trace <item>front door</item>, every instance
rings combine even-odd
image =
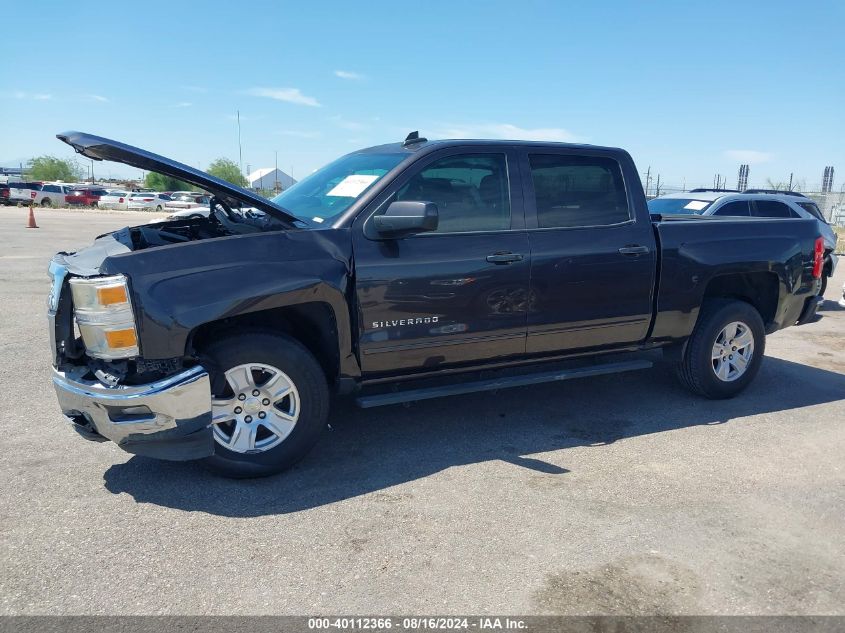
[[[355,222],[353,240],[361,364],[365,377],[425,371],[447,366],[466,365],[524,354],[529,290],[530,257],[514,154],[507,149],[489,150],[451,148],[426,157],[400,178]],[[433,201],[438,207],[439,225],[436,231],[399,239],[381,239],[373,230],[370,215],[382,213],[393,200]]]

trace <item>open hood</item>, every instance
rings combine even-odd
[[[77,131],[71,131],[56,135],[57,138],[73,147],[76,152],[90,159],[111,161],[126,164],[143,170],[156,172],[194,185],[207,191],[231,205],[254,207],[288,223],[298,222],[296,218],[281,207],[254,193],[189,166],[145,150],[105,138]]]

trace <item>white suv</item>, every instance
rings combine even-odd
[[[834,253],[838,236],[828,223],[814,201],[800,193],[770,190],[750,189],[743,192],[735,190],[703,189],[694,189],[688,192],[670,194],[648,201],[649,211],[653,214],[667,215],[672,214],[759,217],[796,218],[815,219],[825,243],[825,257],[820,296],[824,294],[828,278],[833,276],[837,263],[837,258]]]

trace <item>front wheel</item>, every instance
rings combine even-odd
[[[693,392],[711,399],[726,399],[737,395],[751,383],[759,370],[765,350],[765,333],[763,321],[758,311],[748,303],[735,300],[710,300],[704,304],[696,326],[688,342],[683,358],[678,367],[678,374],[683,384]]]
[[[267,476],[285,470],[306,455],[316,442],[326,423],[329,397],[325,374],[313,355],[295,339],[282,334],[267,332],[251,332],[222,338],[209,345],[205,352],[210,361],[212,383],[212,426],[215,443],[215,455],[203,461],[215,472],[229,477],[240,478]]]

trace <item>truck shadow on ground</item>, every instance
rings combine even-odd
[[[135,456],[108,469],[104,476],[106,489],[115,494],[128,493],[138,502],[232,517],[247,517],[291,513],[329,504],[425,477],[450,467],[497,459],[554,476],[565,476],[568,470],[529,455],[586,446],[600,448],[626,438],[695,426],[720,424],[753,415],[787,410],[845,399],[845,374],[769,357],[751,388],[731,401],[709,401],[691,395],[678,385],[669,368],[663,365],[645,371],[434,400],[361,411],[345,401],[337,404],[330,417],[330,427],[316,448],[299,464],[282,475],[264,479],[234,481],[213,476],[197,464],[165,462]]]

